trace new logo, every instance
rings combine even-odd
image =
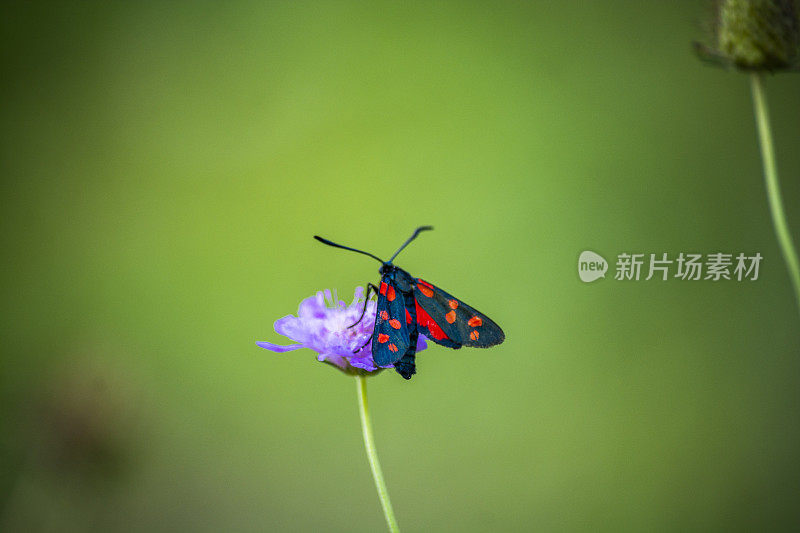
[[[608,263],[603,257],[596,253],[591,251],[584,251],[579,255],[578,266],[578,273],[581,280],[588,283],[604,277],[608,267]]]

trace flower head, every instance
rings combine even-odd
[[[798,69],[798,55],[800,43],[800,21],[794,0],[719,0],[715,2],[716,13],[712,24],[716,43],[712,48],[695,42],[695,49],[701,59],[723,66],[734,66],[743,70],[770,71]]]
[[[374,328],[377,302],[367,301],[364,316],[355,326],[351,327],[358,319],[364,309],[365,301],[362,287],[356,287],[353,302],[348,306],[328,290],[317,292],[316,295],[305,299],[300,303],[297,316],[289,315],[279,319],[273,324],[276,332],[293,340],[297,343],[285,346],[266,342],[256,342],[260,347],[281,353],[302,348],[309,348],[318,353],[318,360],[332,365],[349,374],[369,373],[394,366],[377,367],[372,356],[370,339]],[[417,348],[417,353],[427,347],[424,338],[420,336]]]

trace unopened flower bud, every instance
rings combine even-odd
[[[718,0],[715,5],[716,9],[714,25],[716,42],[716,49],[712,50],[701,45],[696,45],[696,49],[702,58],[721,64],[737,67],[744,70],[754,70],[771,71],[797,68],[800,45],[800,25],[796,0]]]

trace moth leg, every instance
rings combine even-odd
[[[370,335],[370,336],[366,342],[359,348],[353,352],[354,354],[359,352],[365,348],[366,346],[372,342],[373,335]]]
[[[348,328],[351,328],[358,324],[363,318],[365,314],[370,295],[370,291],[374,291],[376,295],[379,294],[379,289],[373,283],[367,283],[367,291],[364,306],[361,315],[357,321]],[[374,335],[373,333],[367,340],[363,345],[353,352],[354,354],[359,352],[364,349],[367,345],[371,343]]]
[[[367,292],[365,297],[364,306],[362,310],[361,314],[358,320],[354,323],[348,327],[348,329],[353,327],[357,325],[363,318],[365,314],[367,306],[370,296],[370,292],[373,291],[378,295],[378,289],[373,283],[367,283]],[[363,348],[362,346],[358,351]]]

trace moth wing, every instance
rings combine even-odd
[[[380,366],[392,365],[401,359],[408,349],[410,344],[410,336],[406,320],[405,306],[402,295],[393,282],[387,279],[381,281],[376,312],[376,318],[372,341],[372,352],[374,361]]]
[[[462,346],[486,348],[502,343],[505,339],[505,335],[503,331],[497,324],[484,314],[439,288],[418,278],[414,290],[417,309],[417,320],[420,331],[433,341],[443,345],[455,348]]]

